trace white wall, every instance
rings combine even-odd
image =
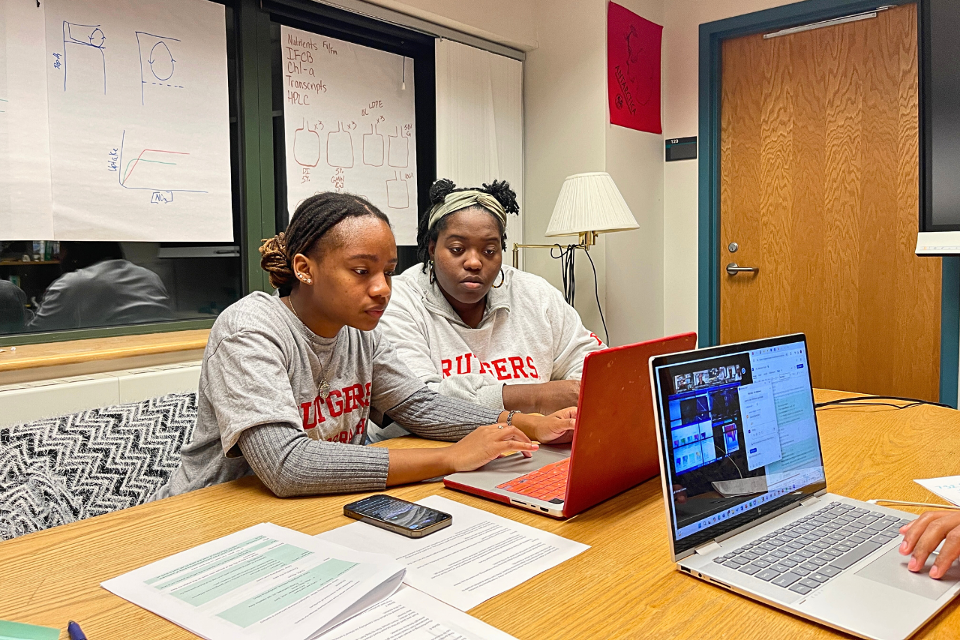
[[[606,166],[605,0],[535,0],[534,7],[538,48],[528,53],[524,67],[525,185],[524,241],[530,243],[566,242],[566,239],[547,239],[544,235],[563,181],[568,175],[593,171],[604,171]],[[577,307],[587,327],[599,333],[602,328],[593,293],[593,277],[588,260],[581,253],[578,257],[577,281],[578,285]],[[542,276],[561,289],[560,264],[544,249],[525,249],[525,270]],[[605,239],[601,238],[599,244],[590,251],[598,269],[600,301],[605,302]]]
[[[371,3],[463,32],[521,50],[527,51],[536,47],[536,26],[534,18],[534,0],[366,0]]]
[[[606,62],[604,58],[603,70],[606,140],[606,169],[614,179],[640,226],[637,231],[612,233],[606,236],[606,302],[604,308],[612,345],[622,345],[664,336],[663,190],[664,186],[663,162],[664,152],[663,135],[647,133],[609,124],[609,112],[606,94]],[[672,0],[618,0],[618,4],[657,24],[664,24],[665,8]],[[606,23],[606,7],[604,7],[604,32]]]
[[[525,241],[529,243],[551,242],[543,236],[564,178],[571,174],[605,170],[612,175],[641,226],[640,230],[603,235],[591,253],[597,267],[600,299],[604,309],[611,344],[622,344],[662,335],[663,319],[662,136],[610,125],[607,102],[606,49],[606,0],[537,0],[533,14],[537,24],[537,48],[528,53],[524,71],[526,196]],[[593,288],[593,272],[581,251],[577,257],[577,308],[587,327],[599,334],[602,328]],[[541,275],[560,288],[560,266],[545,250],[525,250],[526,270]],[[664,14],[662,0],[623,0],[624,6],[647,19],[662,24]]]
[[[672,138],[698,135],[699,24],[792,3],[784,0],[664,0],[663,90],[664,138]],[[666,334],[698,329],[698,161],[679,161],[664,164],[664,205],[663,209],[664,259],[664,314],[663,329]]]

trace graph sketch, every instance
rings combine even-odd
[[[107,93],[107,76],[105,58],[106,37],[100,25],[85,25],[63,21],[63,57],[64,91],[91,91]]]
[[[183,172],[177,168],[184,156],[190,156],[188,152],[164,149],[144,148],[134,148],[128,153],[125,149],[125,130],[122,135],[118,163],[118,179],[120,186],[126,189],[150,191],[152,204],[165,204],[173,202],[174,193],[208,193],[202,190],[178,188]]]
[[[174,53],[178,49],[179,39],[156,35],[138,31],[135,33],[138,44],[141,79],[141,102],[145,105],[147,92],[152,88],[171,89],[180,89],[184,88],[177,78],[176,68],[177,60]]]

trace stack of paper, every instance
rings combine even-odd
[[[401,585],[404,567],[384,555],[358,552],[321,541],[301,533],[265,522],[151,564],[103,583],[104,588],[209,640],[244,638],[267,640],[305,640],[319,635],[391,595]]]
[[[588,546],[433,495],[419,503],[454,515],[453,525],[424,539],[411,539],[359,522],[313,537],[271,524],[260,524],[162,560],[103,583],[102,587],[207,639],[307,640],[323,635],[324,640],[506,640],[512,637],[462,612],[586,550]]]

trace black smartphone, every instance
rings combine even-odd
[[[383,494],[377,494],[344,506],[344,515],[411,538],[420,538],[451,525],[453,515]]]

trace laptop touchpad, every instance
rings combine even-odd
[[[924,597],[934,600],[938,599],[960,580],[960,567],[956,563],[952,564],[942,579],[936,580],[929,577],[928,571],[936,558],[936,554],[931,554],[928,558],[926,565],[919,573],[910,572],[906,567],[911,556],[902,556],[896,546],[857,572],[856,575]]]

